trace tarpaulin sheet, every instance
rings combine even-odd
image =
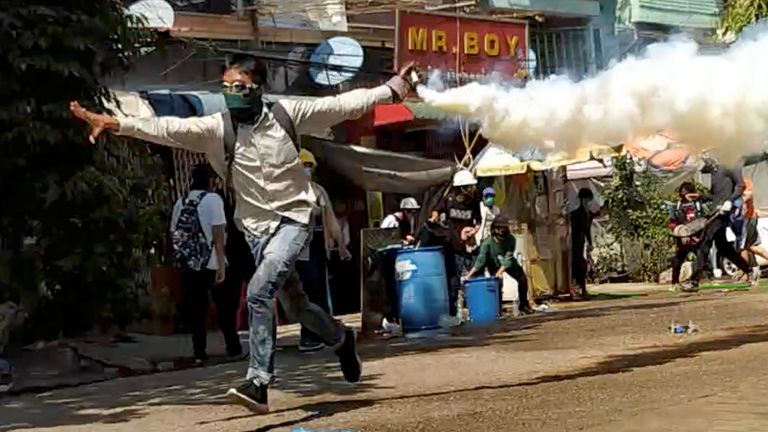
[[[311,138],[303,142],[303,146],[312,152],[321,164],[342,175],[363,189],[370,191],[376,191],[384,193],[417,194],[431,187],[442,185],[450,181],[456,165],[450,161],[427,159],[385,151],[350,145],[339,144],[321,139]]]
[[[511,150],[500,145],[491,143],[486,146],[475,159],[474,170],[478,177],[490,177],[522,174],[529,171],[542,171],[583,162],[592,159],[604,158],[616,154],[619,147],[615,147],[594,145],[580,149],[573,155],[560,152],[547,154],[543,160],[522,160]]]

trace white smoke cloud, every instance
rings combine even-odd
[[[650,46],[642,57],[631,57],[588,79],[578,82],[561,77],[529,82],[525,88],[514,88],[493,84],[474,83],[441,92],[421,86],[418,93],[427,102],[449,113],[466,116],[479,122],[487,139],[517,150],[532,143],[543,147],[548,140],[554,140],[556,149],[570,152],[591,144],[610,144],[622,142],[631,137],[646,137],[662,130],[675,133],[680,141],[699,151],[712,148],[726,162],[733,162],[740,156],[762,150],[768,136],[768,31],[743,39],[721,55],[699,55],[696,43],[682,37]]]

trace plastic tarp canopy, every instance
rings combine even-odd
[[[498,144],[489,143],[476,158],[473,168],[477,177],[490,177],[522,174],[531,171],[541,171],[586,162],[598,158],[604,158],[616,154],[617,147],[594,145],[577,150],[574,154],[568,154],[564,152],[552,152],[544,156],[542,160],[522,160],[519,156],[532,153],[517,153]]]
[[[342,175],[364,190],[386,193],[409,194],[418,194],[429,188],[449,183],[455,170],[455,162],[429,159],[352,145],[340,144],[325,140],[314,138],[303,141],[303,146],[312,152],[319,163],[326,165],[332,170]]]

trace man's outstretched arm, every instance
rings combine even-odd
[[[199,152],[209,152],[211,145],[220,144],[223,136],[223,122],[220,114],[203,117],[180,118],[174,117],[118,118],[110,115],[91,112],[82,107],[78,102],[70,102],[70,110],[74,116],[88,123],[91,128],[89,136],[89,140],[93,143],[103,131],[110,131],[119,135],[128,136],[157,144],[186,149]]]
[[[333,126],[347,120],[353,120],[372,110],[379,104],[400,102],[416,84],[412,76],[415,72],[413,64],[409,64],[402,69],[399,74],[391,78],[386,84],[370,89],[357,89],[334,96],[320,98],[313,100],[284,100],[280,101],[293,120],[298,134],[309,134],[320,133]],[[415,78],[418,80],[418,73]]]

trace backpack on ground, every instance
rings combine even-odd
[[[173,256],[178,266],[182,268],[194,271],[198,271],[202,269],[207,265],[212,253],[212,248],[208,241],[202,228],[198,212],[198,206],[207,193],[202,191],[195,199],[190,195],[183,201],[182,206],[177,222],[173,228],[172,235]]]

